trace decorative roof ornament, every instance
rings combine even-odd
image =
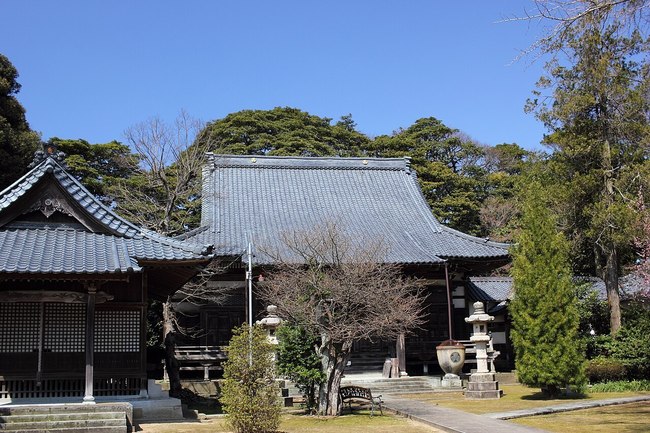
[[[41,163],[49,157],[53,159],[66,170],[68,169],[65,159],[67,155],[64,152],[58,151],[58,147],[56,143],[51,140],[43,144],[42,142],[43,150],[37,150],[34,154],[33,160],[28,167],[31,169]]]

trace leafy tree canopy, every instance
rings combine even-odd
[[[17,80],[19,73],[6,56],[0,54],[0,190],[3,189],[14,181],[27,170],[34,152],[38,148],[39,136],[35,132],[31,131],[25,117],[25,110],[15,97],[21,87]]]
[[[199,141],[210,141],[210,151],[227,154],[274,155],[288,156],[292,155],[309,156],[356,156],[369,141],[366,136],[356,131],[356,125],[349,114],[333,125],[330,119],[316,116],[295,108],[285,107],[278,107],[271,110],[245,110],[227,115],[226,117],[209,123],[199,137]]]
[[[59,149],[67,155],[66,160],[70,172],[93,193],[107,202],[113,201],[107,189],[118,179],[126,179],[135,174],[138,162],[138,156],[132,153],[129,147],[116,141],[100,144],[92,144],[82,139],[71,140],[54,137],[49,141],[57,145]]]
[[[556,200],[564,206],[561,214],[565,231],[572,243],[575,268],[581,273],[601,276],[606,283],[611,314],[611,332],[615,333],[621,326],[618,287],[618,279],[623,264],[632,258],[633,230],[637,216],[631,206],[643,184],[642,168],[650,155],[650,65],[647,61],[649,42],[641,33],[618,15],[612,15],[611,6],[586,12],[547,47],[547,51],[558,50],[546,67],[547,74],[541,78],[528,106],[548,128],[549,132],[544,141],[554,151],[548,167],[553,174]],[[551,97],[542,92],[551,89]]]
[[[483,148],[455,129],[450,128],[434,117],[419,119],[407,129],[401,129],[389,136],[379,136],[371,143],[368,153],[373,156],[382,157],[399,157],[408,156],[412,158],[412,164],[417,173],[422,190],[435,215],[445,224],[462,231],[476,234],[479,230],[479,206],[484,197],[484,170],[480,165],[483,154]]]

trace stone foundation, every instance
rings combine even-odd
[[[503,391],[499,389],[499,383],[495,379],[495,375],[492,373],[473,373],[470,377],[465,393],[465,397],[469,399],[496,399],[501,398]]]

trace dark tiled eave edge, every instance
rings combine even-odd
[[[509,277],[470,277],[467,286],[470,296],[474,299],[482,301],[500,302],[509,300],[512,289],[512,279]]]
[[[466,258],[470,259],[477,258],[505,258],[509,257],[509,249],[512,245],[511,244],[495,242],[488,239],[480,238],[460,232],[460,231],[453,229],[441,224],[442,232],[473,243],[480,246],[485,246],[493,249],[502,250],[493,254],[469,255],[460,256],[454,255],[443,255],[444,258],[453,259],[461,259]]]

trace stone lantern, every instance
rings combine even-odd
[[[278,340],[276,335],[276,331],[283,321],[277,314],[277,306],[273,305],[269,305],[267,308],[267,316],[256,322],[258,324],[262,326],[267,332],[267,337],[270,343],[276,345],[278,344]]]
[[[476,372],[471,374],[465,394],[466,398],[500,398],[502,391],[498,387],[498,383],[495,379],[494,373],[489,371],[487,350],[491,337],[487,331],[487,324],[495,319],[486,313],[482,302],[477,302],[473,304],[475,313],[464,319],[467,323],[471,323],[473,327],[473,333],[469,340],[475,344],[477,367]]]

